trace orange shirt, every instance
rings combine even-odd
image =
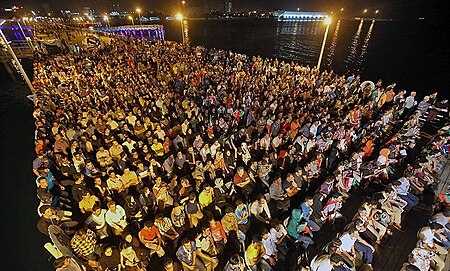
[[[150,229],[144,228],[140,231],[139,236],[140,234],[140,239],[143,241],[149,241],[154,240],[159,232],[158,228],[156,226],[152,226]]]

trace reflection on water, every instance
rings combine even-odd
[[[332,39],[332,42],[329,48],[329,52],[327,56],[327,60],[326,67],[330,69],[331,69],[332,65],[336,50],[339,35],[340,23],[341,25],[341,20],[338,20]]]
[[[357,62],[356,66],[356,70],[359,74],[361,72],[363,68],[363,64],[365,59],[365,55],[367,54],[367,50],[369,45],[373,30],[375,22],[375,20],[372,20],[371,24],[368,31],[365,39],[361,49],[361,53]]]
[[[185,44],[190,44],[189,33],[189,24],[188,20],[184,20],[182,21],[183,25],[183,33],[182,33],[184,37],[184,40]]]
[[[349,49],[349,53],[345,61],[346,65],[347,73],[350,73],[352,70],[353,65],[354,67],[357,51],[359,46],[359,42],[363,26],[364,22],[365,21],[361,19],[360,23],[358,27],[357,31],[354,36],[352,40],[352,42]]]
[[[293,60],[306,64],[315,63],[321,44],[319,34],[323,33],[324,29],[323,24],[319,22],[279,22],[276,27],[275,46],[274,56],[279,58]]]

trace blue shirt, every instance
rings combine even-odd
[[[244,211],[248,213],[248,209],[247,205],[244,205],[243,209],[241,210],[237,208],[236,207],[235,214],[236,215],[238,222],[243,216]],[[240,222],[237,223],[239,224],[247,224],[248,222],[248,215],[247,218],[244,220]]]
[[[302,210],[302,217],[307,220],[309,219],[309,215],[311,208],[308,206],[307,206],[305,202],[300,205],[300,209]]]
[[[347,80],[350,84],[354,81],[355,77],[353,76],[349,76],[347,79]]]
[[[49,191],[53,188],[55,184],[53,180],[54,180],[54,177],[52,173],[51,172],[47,172],[49,173],[45,176],[42,176],[47,180],[48,188],[47,190]]]
[[[191,248],[188,252],[184,247],[185,246],[180,246],[176,253],[177,258],[182,262],[187,263],[185,264],[192,265],[193,263],[193,254],[196,250],[196,246],[195,242],[191,241]]]

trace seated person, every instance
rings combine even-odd
[[[250,208],[250,213],[252,214],[252,218],[254,218],[254,221],[257,223],[269,224],[271,220],[271,216],[269,208],[266,200],[264,196],[265,195],[260,194],[255,201],[251,203]]]
[[[160,233],[158,229],[154,224],[153,221],[145,221],[144,226],[141,230],[138,235],[140,240],[144,246],[150,249],[150,255],[151,255],[156,252],[159,257],[160,257],[164,256],[165,252],[162,248],[163,241]]]

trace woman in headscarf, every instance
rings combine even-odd
[[[243,161],[246,166],[248,166],[248,162],[252,159],[250,151],[246,142],[243,142],[241,145],[241,156]]]

